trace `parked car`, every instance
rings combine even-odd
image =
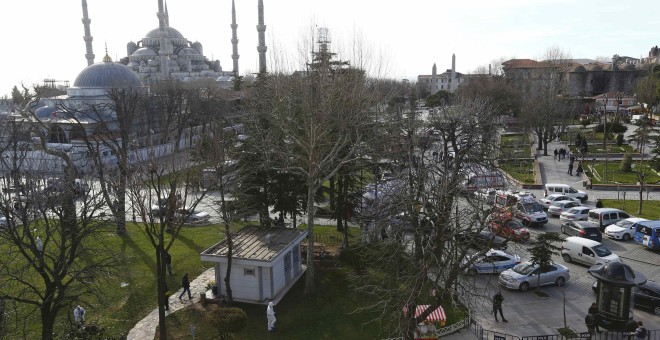
[[[568,221],[561,224],[560,229],[561,233],[566,234],[573,236],[585,238],[593,240],[599,242],[602,240],[602,235],[596,224],[592,222],[588,221]]]
[[[573,202],[581,203],[580,199],[575,199],[565,195],[561,194],[552,194],[540,199],[539,198],[539,203],[546,209],[548,209],[552,204],[553,203],[561,201],[570,200],[575,201]]]
[[[644,221],[637,224],[635,235],[635,242],[639,244],[643,245],[651,249],[660,249],[660,221]]]
[[[524,227],[524,226],[520,220],[513,218],[512,219],[500,220],[497,219],[491,220],[489,226],[492,232],[499,236],[516,241],[520,241],[527,242],[530,238],[530,233],[528,229]]]
[[[540,280],[540,286],[554,284],[558,286],[563,286],[566,281],[570,278],[569,269],[563,265],[554,263],[546,270],[542,271],[537,265],[534,265],[529,261],[518,264],[514,267],[503,272],[499,276],[499,283],[509,289],[517,289],[525,293],[531,287],[536,287]]]
[[[607,248],[599,242],[583,238],[575,237],[569,237],[562,243],[561,252],[564,261],[569,262],[578,262],[590,266],[612,262],[622,262],[618,255],[614,254]]]
[[[572,198],[578,199],[583,202],[588,200],[588,196],[586,192],[572,188],[572,187],[566,184],[549,183],[544,185],[545,189],[544,194],[546,196],[554,194],[560,194],[568,196]]]
[[[513,267],[521,262],[521,259],[519,255],[510,254],[500,250],[492,249],[483,255],[473,255],[464,262],[471,263],[465,270],[465,272],[471,275],[486,273],[499,273],[505,270]]]
[[[604,233],[608,237],[614,239],[627,241],[634,238],[638,222],[648,221],[647,219],[634,217],[623,220],[621,220],[614,224],[606,227]]]
[[[563,211],[567,210],[574,207],[580,206],[580,203],[576,202],[572,200],[566,200],[562,201],[557,201],[552,204],[548,209],[548,214],[550,215],[559,217]]]
[[[455,239],[457,243],[478,249],[487,249],[492,248],[496,249],[503,250],[507,248],[507,239],[496,235],[488,230],[483,230],[478,232],[474,231],[466,231],[456,234]]]
[[[542,226],[548,222],[547,214],[543,211],[543,207],[537,202],[535,197],[531,192],[508,191],[501,191],[501,190],[496,193],[494,200],[494,206],[498,208],[501,211],[513,211],[515,218],[519,219],[525,226]]]
[[[206,212],[202,211],[194,210],[183,209],[179,209],[175,212],[177,217],[183,219],[184,223],[189,224],[200,224],[208,222],[210,219],[210,214]]]
[[[478,198],[482,200],[487,204],[493,204],[495,200],[495,196],[497,192],[497,189],[491,188],[480,188],[482,189],[477,189],[474,193],[474,195]]]
[[[621,210],[612,208],[598,208],[590,210],[588,216],[588,220],[598,223],[600,230],[604,230],[605,227],[611,224],[613,224],[621,220],[626,219],[632,217],[627,213]]]
[[[651,280],[647,280],[646,283],[641,284],[633,288],[634,298],[634,308],[647,309],[657,316],[660,316],[660,283]],[[595,294],[597,292],[597,285],[598,281],[594,281],[592,288]]]
[[[593,208],[586,206],[578,206],[568,209],[570,210],[564,211],[560,214],[560,220],[575,221],[586,221],[588,217],[588,212]]]

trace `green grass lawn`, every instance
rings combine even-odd
[[[640,152],[634,150],[632,146],[626,144],[619,146],[612,144],[607,144],[607,151],[602,147],[602,143],[598,144],[590,144],[588,147],[587,157],[594,154],[617,153],[627,153],[636,154]],[[574,146],[570,147],[571,152],[575,154],[579,154],[581,152]]]
[[[608,162],[607,169],[607,182],[604,181],[605,171],[605,163],[597,163],[592,167],[589,161],[586,163],[589,170],[594,171],[592,176],[591,176],[593,184],[615,183],[626,184],[636,184],[638,181],[635,170],[640,167],[639,162],[633,161],[633,172],[623,172],[619,170],[621,162],[620,160]],[[654,171],[650,170],[651,175],[647,177],[646,184],[657,184],[660,180],[660,176]],[[641,167],[647,167],[644,163]]]
[[[499,161],[499,167],[504,171],[517,180],[526,183],[534,183],[535,178],[534,161],[532,160],[521,160],[517,161]]]
[[[621,199],[605,199],[601,200],[604,207],[620,209],[625,211],[633,216],[645,218],[651,220],[656,220],[660,219],[660,201],[654,200],[645,200],[646,196],[646,193],[643,194],[643,199],[642,214],[638,214],[639,208],[639,198],[638,193],[632,194],[628,191],[625,202]]]

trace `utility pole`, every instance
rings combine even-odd
[[[608,98],[608,94],[607,91],[604,95],[604,111],[603,140],[603,147],[605,154],[605,165],[603,182],[607,184],[608,166],[608,159],[607,138],[607,108]]]

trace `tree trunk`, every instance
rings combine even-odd
[[[119,184],[118,189],[116,194],[118,199],[118,205],[116,209],[117,230],[116,231],[118,235],[127,235],[126,222],[126,200],[127,178],[127,174],[125,165],[121,167],[120,172]]]
[[[331,211],[335,211],[337,206],[336,187],[341,187],[341,178],[338,179],[340,185],[336,186],[335,183],[335,178],[338,176],[332,176],[329,180],[329,206]]]
[[[643,200],[643,184],[645,184],[641,181],[640,180],[639,193],[639,205],[638,214],[640,215],[642,214]]]
[[[54,327],[55,319],[51,310],[52,302],[44,302],[41,309],[42,335],[42,340],[49,340],[53,339]]]
[[[159,239],[160,243],[156,248],[156,258],[157,278],[158,312],[159,334],[159,339],[163,340],[167,340],[167,334],[165,320],[165,311],[164,309],[166,301],[164,300],[170,298],[165,296],[165,291],[166,281],[165,272],[166,270],[164,261],[162,261],[164,253],[162,247],[164,239],[160,235]]]
[[[230,224],[226,222],[224,223],[225,231],[226,236],[228,249],[227,254],[227,267],[225,276],[224,280],[227,300],[230,305],[233,304],[233,295],[230,281],[233,258],[233,240],[230,231]]]
[[[337,175],[337,184],[335,188],[337,189],[336,203],[334,207],[334,211],[336,218],[336,231],[342,231],[343,227],[343,222],[344,200],[344,184],[345,180],[343,175]],[[335,191],[331,189],[331,192]],[[331,180],[331,185],[333,183]]]
[[[315,187],[313,183],[314,179],[310,175],[307,185],[308,190],[307,201],[307,233],[308,231],[307,240],[307,264],[305,288],[304,296],[312,296],[315,290],[314,255],[314,215],[315,211],[314,204],[314,197]]]

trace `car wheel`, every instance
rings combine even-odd
[[[557,286],[562,287],[565,283],[565,279],[562,277],[558,277],[555,282]]]
[[[468,270],[468,274],[471,275],[477,275],[478,273],[476,269],[477,268],[471,268]]]
[[[562,225],[560,228],[560,230],[562,234],[566,234],[564,229]]]
[[[623,241],[627,241],[631,238],[629,234],[628,235],[627,233],[623,235],[622,239]]]
[[[654,313],[656,316],[660,316],[660,306],[654,308]]]
[[[519,290],[522,292],[524,292],[528,291],[529,287],[529,283],[527,282],[522,283],[519,287]]]
[[[565,262],[570,263],[572,262],[572,260],[571,256],[567,254],[563,254],[562,256]]]

